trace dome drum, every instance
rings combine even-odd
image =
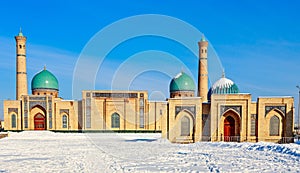
[[[56,97],[58,97],[58,90],[54,89],[34,89],[33,91],[32,89],[32,94],[35,95],[50,95]]]
[[[194,95],[195,91],[174,91],[170,93],[170,97],[172,98],[185,97],[194,97]]]

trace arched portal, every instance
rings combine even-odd
[[[44,130],[46,129],[45,124],[45,118],[41,113],[37,113],[34,117],[34,130]]]
[[[195,136],[195,131],[193,115],[189,111],[185,110],[183,110],[177,114],[176,119],[174,125],[174,131],[170,132],[170,136],[174,139],[174,142],[183,143],[189,143],[194,142]]]
[[[241,120],[239,114],[233,110],[229,110],[223,114],[221,124],[222,128],[222,131],[220,131],[221,135],[221,140],[224,141],[228,141],[226,142],[233,141],[240,141],[240,127]]]
[[[229,116],[227,116],[224,121],[224,141],[231,141],[233,137],[237,136],[235,134],[235,121],[233,117]]]

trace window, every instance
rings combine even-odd
[[[111,117],[111,127],[114,128],[120,128],[120,118],[119,114],[115,113],[113,113]]]
[[[251,129],[250,135],[252,136],[256,136],[257,123],[256,119],[257,121],[257,115],[256,114],[252,114],[251,117],[251,127],[250,131]]]
[[[183,116],[185,117],[182,117],[181,122],[181,136],[189,136],[190,134],[190,120],[187,116]]]
[[[270,124],[269,129],[270,127],[269,131],[270,129],[270,136],[279,136],[280,122],[279,118],[275,115],[273,116],[272,116],[270,120]]]
[[[141,107],[144,106],[144,99],[141,98],[140,101],[140,105]]]
[[[91,98],[87,98],[86,101],[86,128],[91,128]]]
[[[16,128],[16,116],[17,115],[13,114],[11,116],[11,122],[12,124],[11,123],[12,128]]]
[[[144,128],[144,109],[140,109],[140,123],[139,127],[142,128]]]
[[[20,50],[22,47],[22,45],[19,45]]]
[[[67,116],[65,115],[63,115],[62,118],[62,128],[67,128],[68,126]]]

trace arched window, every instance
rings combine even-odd
[[[16,128],[16,116],[17,115],[13,114],[11,116],[11,126],[12,128]]]
[[[62,117],[62,128],[67,128],[68,126],[68,122],[67,117],[68,116],[64,115]]]
[[[270,120],[270,124],[269,128],[270,128],[269,130],[270,136],[279,136],[280,124],[280,122],[279,118],[275,115],[273,116],[272,116]]]
[[[111,117],[111,127],[114,128],[120,128],[120,118],[119,114],[115,113],[113,113]]]
[[[189,136],[190,134],[190,120],[187,116],[183,116],[185,117],[182,117],[181,122],[181,136]]]

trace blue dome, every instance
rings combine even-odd
[[[45,69],[44,70],[36,74],[33,78],[31,82],[31,88],[32,90],[37,89],[48,89],[59,90],[58,80],[57,79],[52,73]]]
[[[170,92],[181,91],[195,91],[195,87],[196,88],[193,80],[190,76],[183,72],[179,73],[175,78],[173,78],[170,84]]]

